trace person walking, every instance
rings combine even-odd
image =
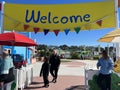
[[[101,90],[111,90],[111,76],[112,70],[114,66],[114,64],[113,60],[111,60],[107,53],[108,52],[104,50],[102,53],[102,57],[98,60],[97,65],[98,70],[100,67],[100,69],[97,82],[99,87],[100,87]]]
[[[50,66],[50,72],[52,76],[53,77],[52,82],[55,83],[57,82],[58,72],[60,65],[61,61],[59,55],[57,55],[57,50],[54,49],[52,55],[51,54],[49,62]]]
[[[49,67],[48,58],[46,57],[45,56],[43,60],[44,64],[43,62],[42,67],[40,73],[40,77],[43,76],[44,86],[42,87],[47,87],[45,88],[49,87],[49,78],[48,80],[49,72]]]

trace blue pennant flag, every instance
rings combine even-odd
[[[46,36],[49,31],[49,29],[44,29],[44,33]]]
[[[69,33],[70,29],[66,29],[64,30],[66,35]]]

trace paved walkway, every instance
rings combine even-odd
[[[43,87],[43,81],[42,77],[40,77],[38,76],[41,68],[42,63],[40,62],[36,62],[38,63],[34,64],[34,74],[33,74],[34,76],[32,84],[25,89],[23,90],[85,90],[85,79],[84,74],[85,76],[84,69],[85,68],[95,68],[96,62],[97,61],[86,60],[82,61],[84,60],[74,60],[70,62],[65,62],[61,64],[59,71],[59,75],[58,78],[57,83],[53,83],[51,82],[52,78],[50,74],[49,76],[50,84],[48,85],[51,85],[47,88],[43,88],[42,85]]]

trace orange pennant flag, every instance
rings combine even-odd
[[[27,30],[29,27],[30,26],[25,24],[24,26],[24,30]]]
[[[102,20],[100,20],[96,22],[99,26],[102,26]]]
[[[118,7],[120,7],[120,0],[118,0]]]
[[[57,36],[60,30],[54,30],[55,35]]]
[[[91,28],[91,24],[86,24],[85,26],[86,30],[90,30]]]

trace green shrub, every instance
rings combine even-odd
[[[79,54],[77,52],[73,52],[71,55],[71,59],[79,59]]]
[[[92,80],[90,80],[88,81],[89,89],[90,90],[100,90],[100,89],[97,84],[97,80],[98,76],[96,75],[94,75]]]
[[[94,61],[95,60],[98,60],[99,58],[99,56],[93,56]]]
[[[120,90],[120,86],[117,84],[120,82],[120,78],[116,73],[112,73],[112,81],[111,86],[112,84],[112,90]]]
[[[112,73],[111,78],[111,82],[112,80],[111,85],[112,90],[120,90],[120,85],[117,84],[120,83],[120,78],[116,73]],[[98,76],[96,75],[94,75],[92,80],[88,80],[89,90],[100,90],[100,89],[97,84],[97,80]],[[104,84],[104,81],[103,82]]]

